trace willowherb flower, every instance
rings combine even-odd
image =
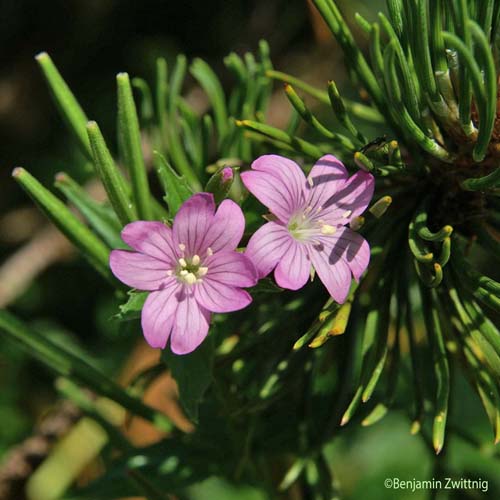
[[[160,222],[139,221],[128,224],[122,231],[122,239],[135,251],[113,250],[110,257],[110,266],[114,274],[123,282],[132,287],[150,292],[143,307],[141,321],[144,335],[148,343],[154,348],[165,348],[169,336],[172,351],[177,354],[186,354],[197,348],[207,335],[211,312],[225,313],[241,309],[250,304],[252,296],[240,288],[254,286],[257,280],[256,272],[249,258],[235,250],[243,234],[245,221],[240,207],[231,200],[223,200],[216,212],[213,194],[199,193],[194,195],[181,206],[174,220],[172,228]]]
[[[284,288],[296,290],[304,286],[309,278],[312,265],[333,298],[340,303],[345,302],[353,276],[357,281],[368,265],[370,256],[370,246],[362,236],[345,226],[365,210],[373,195],[374,181],[372,174],[360,171],[350,177],[344,165],[332,155],[323,156],[313,167],[307,178],[300,167],[292,160],[276,155],[263,155],[253,162],[251,170],[241,174],[243,182],[249,191],[270,209],[273,217],[251,237],[245,253],[255,264],[260,277],[266,276],[274,269],[275,281]]]

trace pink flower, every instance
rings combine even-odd
[[[273,270],[276,281],[281,287],[296,290],[304,286],[309,278],[312,265],[334,300],[341,303],[346,300],[353,275],[357,281],[368,265],[370,257],[370,246],[359,234],[344,226],[365,210],[373,195],[374,181],[372,174],[360,171],[350,177],[343,164],[332,155],[323,156],[314,166],[307,178],[299,166],[293,161],[277,155],[263,155],[253,162],[251,170],[241,174],[243,182],[249,191],[271,211],[274,220],[265,224],[251,237],[245,253],[255,264],[260,278],[265,276]]]
[[[248,258],[235,250],[243,234],[245,222],[241,208],[231,200],[224,200],[216,212],[213,194],[200,193],[194,195],[183,204],[176,216],[171,228],[160,222],[139,221],[128,224],[122,231],[122,239],[135,251],[117,250],[111,251],[110,266],[112,271],[123,283],[140,290],[150,291],[143,308],[141,318],[143,333],[148,343],[155,348],[165,348],[169,336],[172,351],[177,354],[187,354],[199,346],[208,333],[211,312],[229,312],[245,308],[252,300],[249,294],[240,288],[255,285],[257,280],[255,268]]]

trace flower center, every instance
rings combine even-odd
[[[178,259],[177,264],[174,270],[168,272],[169,275],[174,274],[178,281],[179,282],[184,284],[191,285],[202,282],[204,277],[208,271],[208,267],[202,265],[202,262],[200,256],[196,254],[191,257],[184,256],[185,245],[179,245],[182,251],[182,257]],[[210,247],[207,251],[207,256],[212,255]]]
[[[323,207],[319,207],[314,210],[309,206],[293,215],[290,219],[287,226],[288,230],[293,238],[300,242],[315,243],[315,238],[320,235],[333,235],[337,229],[336,227],[328,224],[318,217]]]

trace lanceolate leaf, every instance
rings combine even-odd
[[[168,206],[170,218],[173,218],[184,201],[185,201],[194,193],[184,177],[177,174],[175,172],[166,160],[159,152],[154,151],[156,171],[165,192],[164,199]]]
[[[128,291],[129,298],[126,303],[119,306],[120,312],[114,317],[119,320],[124,321],[140,318],[142,309],[149,293],[144,291]]]

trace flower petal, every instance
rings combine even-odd
[[[234,287],[250,287],[256,285],[258,278],[256,269],[251,260],[244,254],[239,253],[235,251],[227,252],[225,251],[214,254],[206,259],[204,264],[208,269],[205,279],[210,279]]]
[[[349,267],[355,279],[358,280],[368,266],[370,259],[370,247],[367,241],[359,234],[346,227],[340,228],[334,235],[321,237],[321,241],[330,249],[330,262],[334,263],[339,259],[344,260]]]
[[[327,200],[342,188],[348,178],[348,173],[342,162],[332,155],[325,155],[318,160],[312,168],[307,178],[307,184],[306,188],[309,193],[308,205],[315,209],[326,204]]]
[[[174,247],[171,228],[161,222],[147,221],[136,221],[126,225],[122,231],[121,235],[123,240],[134,250],[169,263],[175,262],[177,254]]]
[[[297,242],[291,241],[288,249],[279,262],[274,272],[275,279],[278,285],[284,288],[295,290],[302,288],[306,283],[310,275],[311,263],[306,246]]]
[[[151,347],[164,349],[171,332],[174,322],[175,315],[178,303],[178,299],[176,296],[179,292],[182,286],[173,281],[171,285],[163,290],[150,293],[147,298],[143,307],[141,315],[141,324],[144,336],[146,340]]]
[[[334,300],[342,304],[346,299],[349,292],[352,278],[350,268],[344,260],[338,258],[332,262],[330,260],[331,249],[325,244],[310,247],[310,254],[313,265],[319,277]]]
[[[158,290],[163,288],[174,279],[166,275],[167,271],[171,269],[171,265],[168,263],[145,254],[123,250],[113,250],[110,255],[110,267],[114,275],[121,281],[131,287],[141,290]]]
[[[235,250],[243,235],[245,225],[245,221],[243,213],[240,207],[236,203],[231,200],[226,199],[219,205],[211,226],[203,242],[203,249],[199,250],[203,254],[209,246],[215,252],[222,250]]]
[[[213,195],[210,193],[197,193],[187,200],[181,207],[175,217],[173,225],[173,233],[175,245],[182,244],[186,246],[185,251],[188,256],[203,253],[200,251],[205,237],[213,223],[214,218],[215,206]]]
[[[306,181],[304,172],[298,164],[292,160],[278,155],[269,154],[261,156],[254,161],[251,166],[253,170],[269,173],[277,178],[283,186],[290,193],[289,196],[294,205],[299,206],[304,203],[304,190],[306,186]]]
[[[362,171],[358,171],[347,180],[340,190],[330,197],[324,205],[325,212],[329,212],[337,218],[342,218],[341,215],[349,212],[340,223],[346,223],[358,216],[365,211],[373,196],[375,182],[372,174]],[[322,216],[325,218],[329,216],[322,212]]]
[[[242,309],[249,305],[252,301],[251,296],[245,291],[239,288],[234,287],[209,278],[205,278],[202,283],[195,285],[194,295],[199,304],[211,312],[217,312],[222,313],[234,311]]]
[[[268,222],[256,231],[251,237],[246,249],[245,254],[253,263],[258,273],[258,277],[261,278],[269,274],[288,249],[292,239],[292,237],[284,226],[273,222]]]
[[[180,355],[189,353],[193,351],[200,345],[207,335],[210,321],[210,312],[198,303],[191,292],[184,291],[183,296],[178,304],[175,316],[174,324],[170,341],[170,345],[173,352]]]
[[[263,155],[252,163],[252,170],[242,173],[241,177],[244,184],[249,191],[275,215],[283,222],[287,222],[291,215],[305,203],[305,193],[306,181],[304,173],[296,163],[286,158],[276,155]]]

